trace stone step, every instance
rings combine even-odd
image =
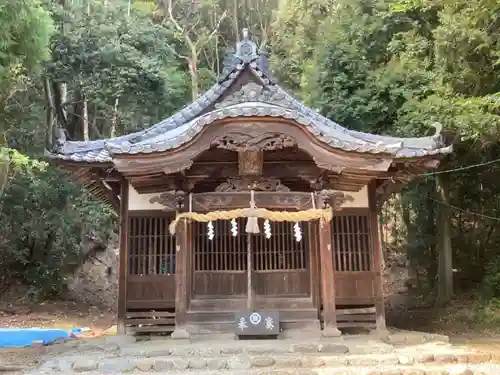
[[[235,341],[228,337],[194,336],[189,340],[162,339],[136,342],[135,337],[123,336],[113,336],[95,340],[70,342],[49,352],[41,358],[42,363],[31,375],[80,374],[96,375],[111,374],[178,374],[299,375],[441,375],[449,374],[476,375],[500,375],[500,357],[484,352],[476,352],[465,346],[454,346],[437,337],[416,333],[397,333],[391,343],[383,342],[371,335],[349,336],[334,339],[264,340]]]
[[[62,373],[69,374],[95,375],[110,374],[133,374],[140,375],[153,374],[186,375],[190,374],[219,375],[227,374],[240,375],[496,375],[500,374],[500,364],[432,364],[407,366],[395,365],[327,367],[296,368],[292,367],[277,368],[273,367],[245,367],[241,361],[238,368],[230,369],[188,368],[182,368],[180,360],[175,367],[169,362],[158,362],[157,366],[149,367],[149,362],[139,362],[133,367],[130,361],[125,359],[119,366],[117,362],[112,365],[106,362],[98,364],[88,363],[81,362],[78,371],[54,369],[50,370],[40,369],[28,375],[53,375]]]
[[[230,373],[241,370],[259,370],[263,374],[280,371],[288,372],[301,370],[305,375],[308,370],[313,375],[327,371],[353,371],[360,368],[383,369],[389,369],[402,371],[406,375],[423,373],[416,371],[425,368],[437,368],[454,366],[458,367],[477,366],[490,363],[492,357],[486,353],[461,353],[443,352],[436,355],[429,353],[418,353],[363,355],[337,355],[301,354],[286,353],[279,355],[255,355],[201,356],[178,356],[172,355],[159,349],[155,352],[144,353],[142,357],[126,355],[119,357],[105,357],[99,355],[63,356],[47,362],[40,366],[40,370],[57,371],[65,373],[75,373],[93,371],[99,371],[103,373],[113,373],[150,372],[161,373],[173,371],[185,371],[216,370],[222,373]]]

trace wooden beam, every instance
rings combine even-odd
[[[322,223],[320,222],[318,226],[319,230],[319,246],[322,296],[324,327],[322,331],[322,337],[337,337],[342,335],[337,326],[335,299],[335,284],[333,258],[332,254],[333,250],[332,241],[332,232],[331,223]],[[318,207],[322,207],[322,202],[318,199]]]
[[[121,180],[121,189],[120,218],[119,263],[118,297],[117,320],[117,329],[119,334],[125,334],[126,332],[125,320],[126,316],[127,296],[127,285],[128,263],[128,236],[129,238],[128,229],[128,197],[129,183],[124,179]]]
[[[188,287],[188,265],[189,253],[191,250],[188,239],[189,230],[188,226],[190,225],[187,220],[184,220],[179,223],[176,233],[176,253],[175,276],[176,284],[175,307],[175,329],[171,336],[174,339],[189,339],[190,336],[187,330],[187,316],[188,294],[187,285]]]
[[[383,289],[382,264],[382,252],[379,234],[378,218],[377,199],[377,195],[376,191],[377,185],[377,180],[373,180],[368,187],[369,219],[370,241],[373,257],[373,266],[375,290],[375,296],[376,300],[375,304],[376,310],[376,330],[380,333],[385,334],[387,330],[386,328],[385,309]]]

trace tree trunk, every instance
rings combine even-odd
[[[53,139],[54,131],[53,127],[54,123],[54,115],[55,111],[54,106],[54,102],[53,100],[51,86],[48,78],[45,77],[43,83],[46,111],[45,125],[46,127],[46,140],[45,142],[47,149],[51,150],[53,143]]]
[[[438,272],[438,256],[435,238],[437,238],[436,227],[435,223],[439,220],[436,216],[436,202],[429,199],[425,199],[423,206],[419,211],[417,219],[414,223],[421,229],[414,233],[413,241],[420,239],[416,236],[423,236],[427,241],[425,241],[426,250],[422,249],[424,252],[417,250],[413,255],[418,259],[418,263],[425,262],[427,271],[426,274],[429,287],[433,290],[436,286],[436,276]],[[425,183],[420,187],[422,194],[429,195],[435,192],[435,183]],[[434,241],[429,241],[427,240],[434,239]],[[423,260],[427,257],[427,261]]]
[[[66,84],[63,83],[59,84],[52,81],[52,96],[53,104],[55,115],[56,120],[59,126],[69,130],[68,128],[68,124],[66,108],[67,98],[67,93]],[[69,134],[74,138],[74,134]]]
[[[189,66],[191,78],[192,99],[194,102],[197,98],[199,93],[199,80],[197,68],[197,56],[193,55],[191,59],[189,61]]]
[[[82,128],[83,140],[85,141],[89,141],[89,131],[88,110],[88,103],[87,98],[85,94],[81,95],[82,101],[82,112],[81,117],[82,115]]]
[[[442,203],[438,203],[437,226],[437,237],[438,265],[438,289],[437,304],[441,306],[449,302],[453,295],[453,271],[452,258],[451,235],[451,227],[450,223],[451,219],[449,203],[449,188],[445,177],[437,175],[436,180],[436,189],[438,194],[438,198]]]
[[[9,179],[10,163],[10,159],[9,154],[7,148],[8,144],[4,134],[0,135],[0,199],[7,186]],[[2,207],[0,206],[0,212]]]
[[[61,110],[64,116],[64,118],[67,118],[67,113],[66,109],[67,101],[67,83],[61,83],[60,86],[61,107]]]
[[[118,95],[115,99],[115,101],[113,109],[113,113],[111,122],[110,133],[110,137],[112,138],[116,136],[116,131],[118,116],[118,111],[119,99]]]
[[[234,32],[236,37],[236,41],[239,42],[240,40],[239,17],[238,7],[238,0],[233,0],[233,5],[234,19],[233,17],[234,25]]]

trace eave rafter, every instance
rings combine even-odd
[[[376,190],[377,200],[377,209],[380,209],[384,203],[388,200],[390,196],[401,191],[402,188],[411,181],[424,176],[428,172],[435,169],[439,164],[441,158],[434,158],[429,157],[425,158],[405,159],[395,161],[386,175],[378,177],[379,179]]]
[[[79,184],[90,194],[96,199],[99,200],[112,207],[115,211],[119,209],[120,204],[119,191],[119,186],[120,180],[117,178],[119,174],[112,169],[112,165],[107,163],[103,165],[72,162],[58,161],[58,166],[68,174],[69,179]]]

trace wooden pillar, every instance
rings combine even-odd
[[[376,190],[376,185],[377,181],[373,180],[368,187],[368,191],[370,234],[373,264],[375,290],[376,324],[376,330],[385,334],[386,328],[385,309],[383,289],[382,262],[382,257],[383,257],[379,235],[378,216]]]
[[[178,223],[176,230],[176,256],[175,275],[176,285],[175,308],[175,329],[171,336],[174,339],[189,339],[190,336],[186,328],[187,324],[188,287],[188,268],[189,250],[190,252],[188,237],[189,232],[187,220],[183,220]]]
[[[322,337],[337,337],[342,335],[337,326],[335,299],[335,289],[334,270],[332,253],[333,249],[332,244],[332,229],[330,222],[325,223],[320,221],[318,226],[319,230],[319,249],[320,259],[321,281],[321,285],[323,308],[323,313],[324,327],[322,331]]]
[[[247,312],[254,312],[254,302],[253,283],[252,279],[253,273],[252,250],[253,252],[252,245],[252,233],[247,233],[247,277]]]
[[[120,193],[120,209],[119,246],[118,295],[117,318],[117,330],[118,334],[126,334],[126,327],[125,323],[127,300],[127,286],[128,264],[129,253],[128,248],[128,220],[129,222],[128,207],[129,184],[126,179],[122,179]]]
[[[320,289],[321,291],[319,276],[321,275],[320,266],[318,259],[318,232],[319,224],[316,220],[307,222],[308,236],[308,244],[307,246],[310,271],[311,293],[313,305],[319,312],[321,302],[320,293]]]

